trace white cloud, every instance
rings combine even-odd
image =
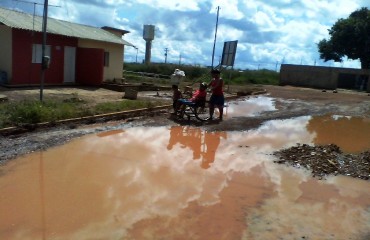
[[[195,11],[199,10],[198,1],[194,0],[189,0],[185,1],[181,0],[138,0],[135,2],[142,4],[143,4],[157,8],[158,9],[163,9],[181,11]]]
[[[221,12],[223,18],[229,19],[233,19],[238,20],[242,19],[244,16],[243,12],[240,11],[238,7],[239,1],[237,0],[227,0],[229,1],[223,0],[217,0],[212,2],[212,7],[210,11],[212,13],[216,13],[217,11],[217,7],[220,7],[220,14]]]
[[[264,29],[272,29],[276,28],[276,26],[273,22],[271,18],[267,13],[263,12],[257,12],[254,17],[253,19],[256,24]]]
[[[370,2],[366,0],[272,0],[268,1],[252,0],[203,0],[199,1],[193,0],[186,1],[180,0],[107,0],[103,1],[67,0],[50,1],[50,4],[60,5],[60,8],[51,7],[49,16],[68,21],[100,27],[105,26],[111,26],[130,31],[124,38],[140,48],[139,55],[143,55],[145,48],[145,42],[142,38],[143,24],[152,24],[156,26],[156,34],[153,43],[152,59],[159,61],[163,59],[163,48],[170,47],[175,55],[174,59],[178,58],[180,53],[184,55],[184,62],[196,63],[208,66],[211,61],[211,54],[214,36],[217,6],[220,6],[219,20],[216,51],[216,56],[222,53],[223,41],[238,40],[237,58],[235,64],[236,68],[246,68],[246,63],[262,64],[258,61],[268,62],[275,70],[275,60],[284,58],[287,63],[300,64],[303,58],[307,63],[311,63],[320,56],[316,44],[321,40],[328,37],[328,29],[340,18],[347,18],[351,12],[362,7],[370,7]],[[33,11],[33,5],[6,0],[0,2],[1,7],[22,9],[29,12]],[[127,61],[131,61],[136,58],[136,50],[127,48],[126,55]],[[347,61],[339,65],[359,67],[358,61]],[[43,11],[37,10],[38,15]]]
[[[329,22],[331,21],[335,21],[340,18],[344,18],[348,17],[349,13],[354,11],[360,7],[355,1],[341,0],[333,1],[327,0],[321,1],[323,0],[303,0],[302,2],[307,12],[307,16],[312,18],[316,18],[325,20]]]
[[[241,38],[243,35],[243,31],[233,28],[230,27],[225,25],[221,25],[218,29],[218,34],[219,36],[217,40],[221,42],[230,41],[236,40]]]

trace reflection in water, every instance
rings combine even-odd
[[[214,161],[217,149],[220,143],[221,136],[225,140],[227,136],[226,132],[209,132],[203,131],[199,128],[195,128],[187,126],[173,126],[170,130],[170,138],[167,147],[168,150],[172,150],[174,145],[178,143],[183,147],[187,147],[191,149],[193,153],[193,159],[195,160],[201,158],[202,160],[201,167],[205,169],[209,168],[211,163]]]
[[[218,147],[219,146],[221,137],[225,139],[227,138],[227,136],[226,132],[205,132],[204,141],[205,148],[202,154],[202,165],[201,163],[202,168],[206,169],[210,167],[210,165],[215,159],[216,152]]]
[[[246,239],[277,239],[277,236],[284,236],[284,239],[330,239],[334,240],[341,239],[368,239],[370,226],[370,215],[369,200],[370,194],[368,190],[370,186],[368,182],[362,180],[350,179],[352,184],[362,186],[353,191],[354,196],[343,196],[341,192],[352,188],[349,186],[343,186],[339,184],[332,185],[325,182],[318,182],[313,179],[302,180],[301,176],[297,174],[290,176],[286,174],[282,174],[282,178],[279,185],[276,185],[277,197],[267,199],[261,207],[253,209],[247,217],[247,221],[250,227]],[[333,178],[339,183],[343,179],[349,178],[341,176]]]
[[[225,110],[225,116],[229,118],[236,117],[241,117],[254,116],[260,114],[261,112],[268,111],[274,111],[276,110],[275,103],[274,99],[269,97],[263,96],[256,96],[258,97],[253,97],[245,98],[242,102],[239,98],[238,101],[233,101],[229,102]]]
[[[305,129],[311,117],[303,117],[295,119],[268,122],[258,129],[245,132],[210,133],[197,128],[182,127],[166,128],[132,128],[119,132],[87,136],[77,139],[70,143],[41,153],[34,153],[0,166],[0,171],[4,173],[0,178],[0,239],[153,239],[274,239],[281,237],[288,239],[337,239],[361,239],[370,230],[370,182],[343,177],[333,177],[326,181],[313,180],[306,172],[273,163],[272,151],[294,145],[298,142],[311,144],[316,136]]]
[[[318,116],[312,117],[307,126],[308,131],[317,134],[313,142],[317,145],[330,144],[335,142],[342,150],[346,152],[350,152],[354,153],[363,151],[365,149],[370,149],[370,119],[368,119],[357,117],[352,117],[338,116],[327,115],[323,116]]]
[[[192,150],[193,154],[193,159],[198,159],[201,157],[202,137],[202,133],[201,129],[197,128],[186,127],[174,126],[175,127],[171,127],[170,134],[170,139],[168,144],[167,147],[168,150],[171,150],[176,143],[178,143],[182,145],[182,147],[188,147]]]
[[[40,195],[41,210],[41,214],[42,238],[43,240],[46,239],[46,223],[45,204],[45,195],[44,197],[45,192],[44,185],[45,187],[44,176],[44,169],[43,156],[43,152],[40,152],[39,171],[39,177]]]

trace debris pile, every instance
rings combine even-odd
[[[344,154],[339,147],[333,144],[316,146],[312,146],[305,144],[299,144],[290,148],[274,152],[274,155],[279,158],[273,162],[281,164],[288,164],[298,168],[305,168],[311,171],[312,175],[321,179],[328,175],[343,175],[366,180],[370,180],[370,151],[365,151],[358,154]]]

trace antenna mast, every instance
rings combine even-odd
[[[40,91],[40,101],[43,101],[43,95],[44,81],[45,71],[48,67],[48,64],[49,60],[45,55],[46,38],[47,22],[48,10],[48,6],[56,7],[60,7],[61,6],[49,5],[48,4],[48,0],[44,0],[44,3],[30,2],[19,0],[12,0],[15,1],[32,4],[31,3],[35,4],[34,5],[33,22],[33,27],[34,29],[34,25],[35,9],[36,5],[43,5],[44,7],[43,13],[42,30],[43,35],[42,40],[42,53],[41,68],[41,72]]]

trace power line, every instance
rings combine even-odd
[[[25,3],[37,5],[44,5],[44,3],[32,2],[20,0],[13,0],[13,1]],[[52,5],[48,4],[48,6],[53,7],[62,7],[57,5]]]
[[[44,5],[44,3],[34,2],[25,1],[21,0],[14,0],[12,1],[18,2],[32,4],[34,5],[33,10],[33,26],[32,30],[34,31],[34,22],[36,7],[36,5]],[[55,7],[60,7],[62,6],[52,5],[48,4],[48,6]]]

